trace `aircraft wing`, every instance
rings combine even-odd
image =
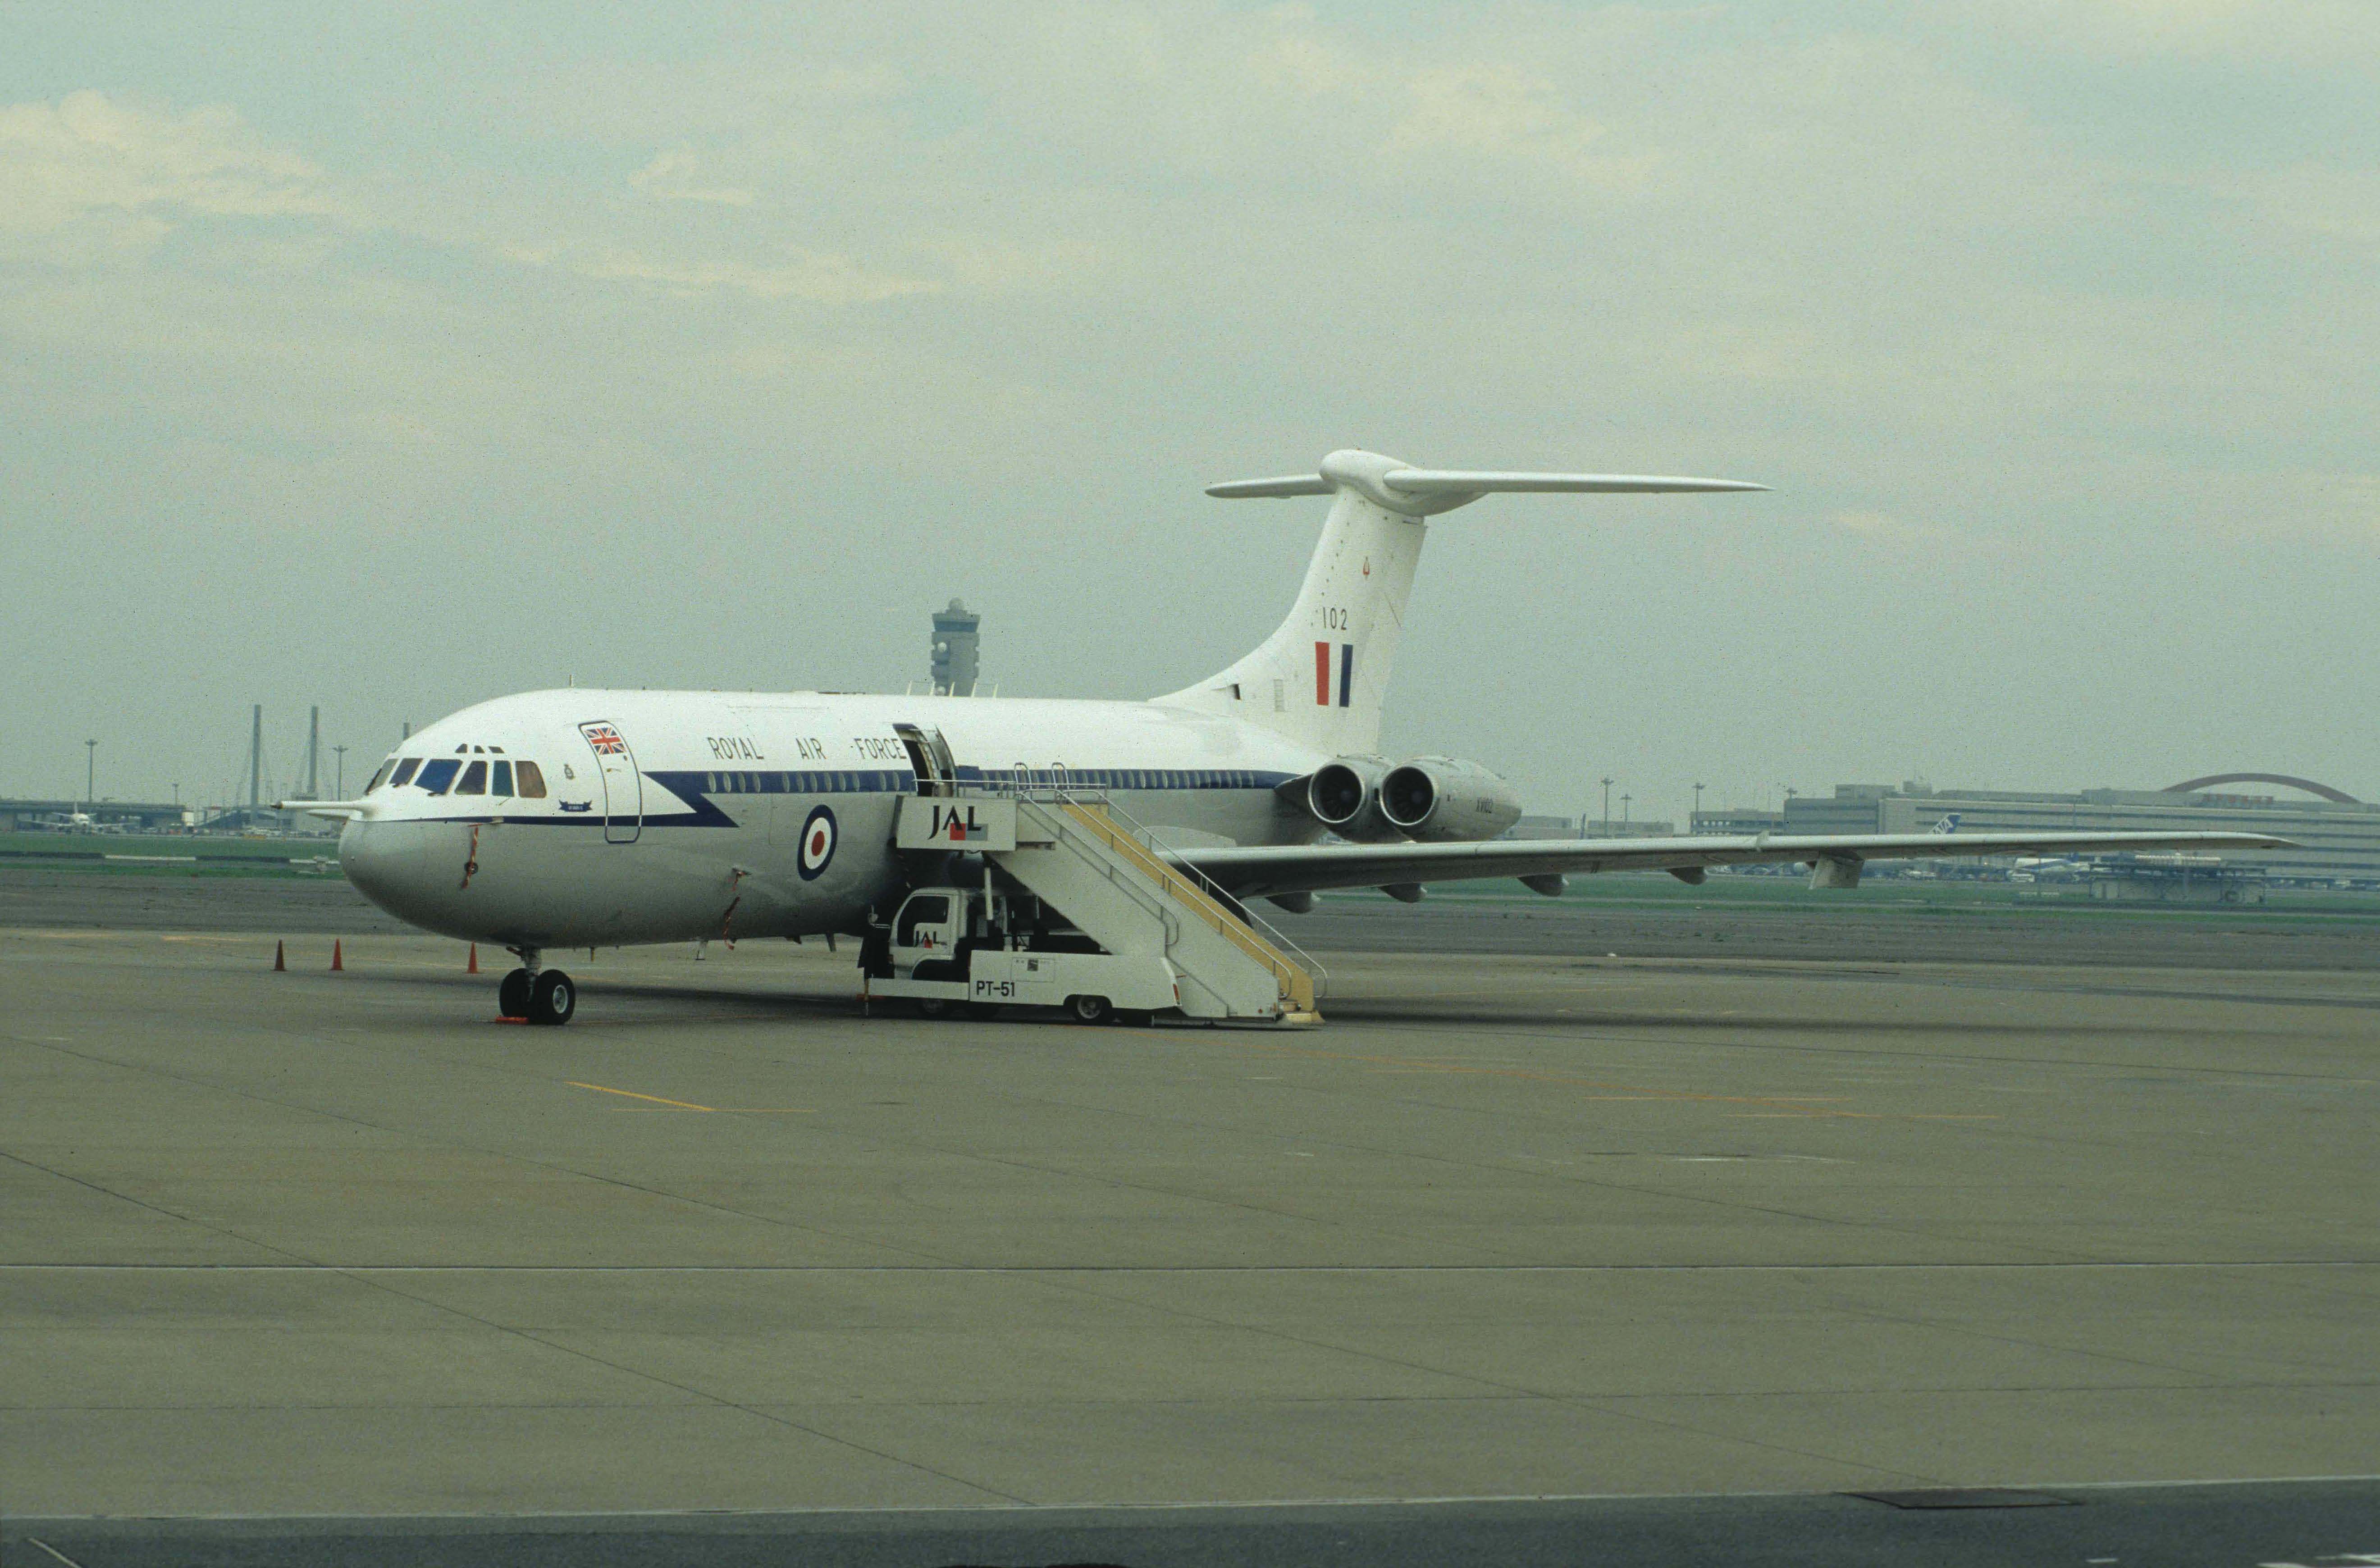
[[[2290,840],[2238,833],[1963,833],[1948,834],[1699,836],[1587,840],[1501,840],[1475,843],[1339,844],[1182,848],[1168,851],[1168,857],[1242,897],[1335,889],[1656,869],[1684,873],[1728,865],[1810,863],[1834,871],[1829,885],[1852,885],[1861,864],[1871,859],[1964,857],[2000,855],[2165,850],[2215,851],[2298,847]]]
[[[373,814],[372,803],[362,800],[335,801],[324,800],[288,799],[274,801],[273,809],[349,819],[369,817]]]

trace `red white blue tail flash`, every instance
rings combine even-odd
[[[1314,643],[1317,702],[1320,706],[1332,706],[1331,646],[1327,640]],[[1352,696],[1352,673],[1354,648],[1352,644],[1340,644],[1336,706],[1343,708],[1350,706]]]

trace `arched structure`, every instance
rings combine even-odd
[[[2169,786],[2163,793],[2184,794],[2218,785],[2243,783],[2259,783],[2281,785],[2308,793],[2326,800],[2341,804],[2362,804],[2354,797],[2338,789],[2299,777],[2258,772],[2236,772],[2205,776]]]

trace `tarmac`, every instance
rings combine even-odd
[[[2107,1543],[2167,1562],[2300,1562],[2379,1549],[2380,1415],[2380,1256],[2371,1134],[2380,1104],[2380,974],[2325,947],[2303,966],[2160,964],[2155,925],[2074,963],[1791,960],[1526,953],[1330,952],[1325,1027],[1300,1032],[863,1017],[846,953],[777,942],[552,957],[582,981],[579,1018],[561,1030],[502,1024],[458,943],[367,926],[280,939],[258,929],[73,929],[18,902],[0,951],[0,1551],[77,1562],[533,1562],[1371,1561],[2082,1562]],[[1910,1511],[1837,1495],[1983,1487],[2045,1493],[2041,1508]]]

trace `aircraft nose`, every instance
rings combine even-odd
[[[343,831],[339,844],[339,863],[349,882],[379,906],[406,918],[408,906],[417,902],[424,890],[426,840],[414,824],[400,822],[373,823],[355,819]]]

